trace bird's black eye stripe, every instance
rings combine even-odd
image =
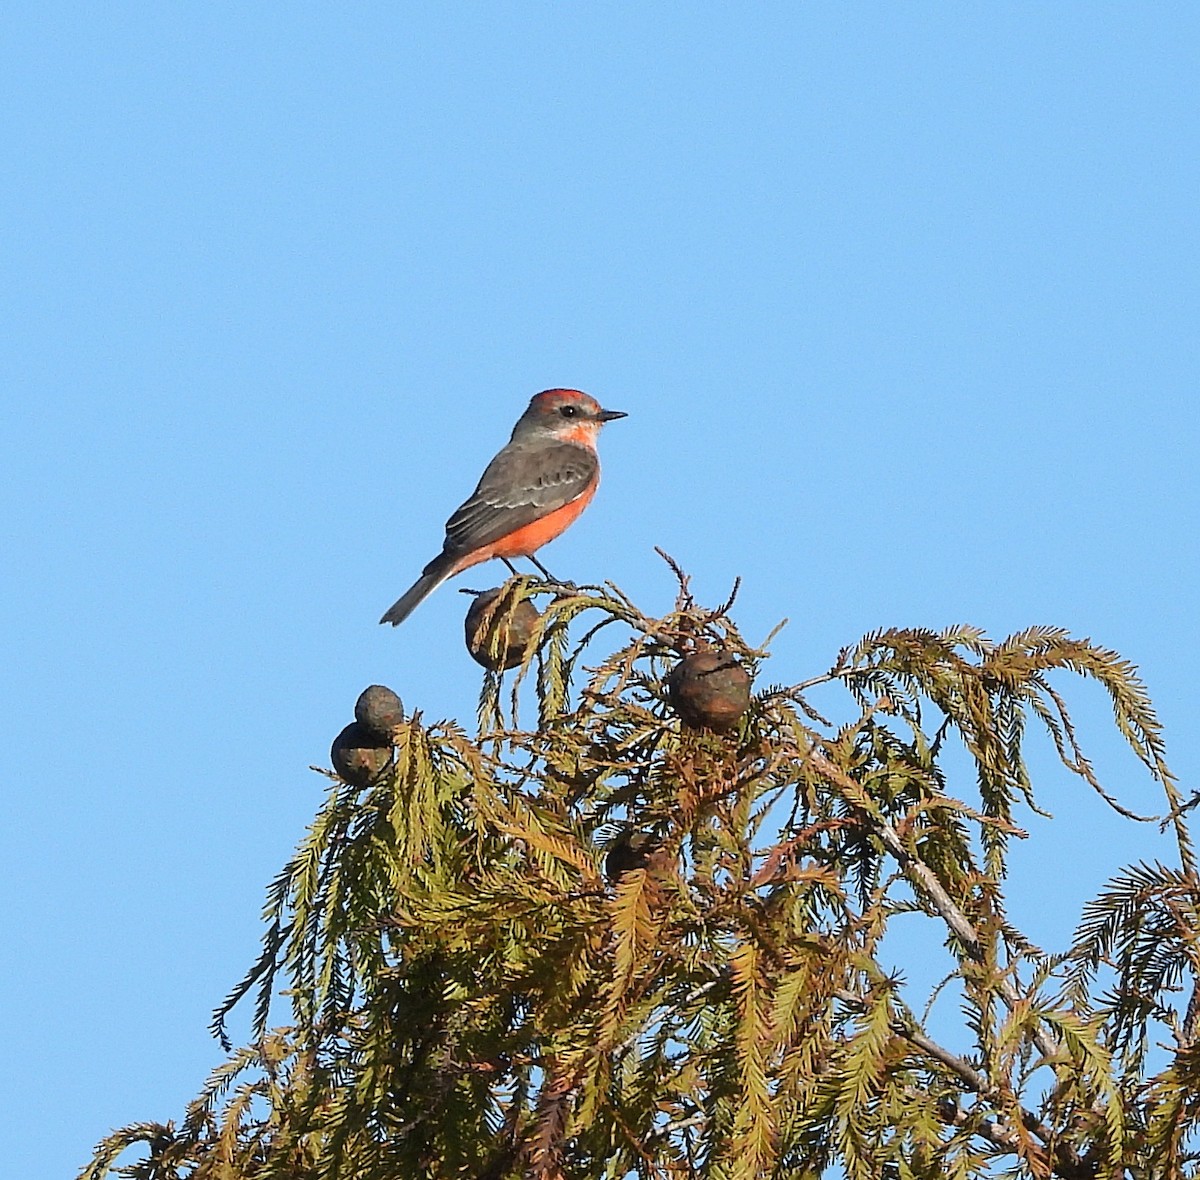
[[[560,414],[565,417],[572,417],[576,416],[578,412],[578,407],[571,405],[560,406]]]

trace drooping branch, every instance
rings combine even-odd
[[[984,961],[983,941],[969,918],[954,901],[929,867],[908,849],[894,827],[885,819],[877,814],[870,814],[870,823],[908,878],[928,900],[970,956],[979,963]],[[815,747],[810,754],[813,765],[830,781],[836,784],[848,799],[866,803],[861,785]],[[1034,1042],[1052,1066],[1061,1057],[1062,1047],[1054,1036],[1042,1027],[1033,1032]],[[997,991],[1010,1010],[1015,1009],[1022,999],[1009,980],[1001,978],[996,981]]]

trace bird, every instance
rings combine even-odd
[[[473,493],[447,520],[443,550],[427,564],[414,585],[384,613],[379,623],[399,625],[441,582],[470,567],[498,556],[516,574],[511,558],[527,557],[549,581],[557,581],[533,554],[568,528],[591,502],[599,483],[600,469],[596,446],[603,425],[628,416],[625,412],[604,409],[592,396],[575,389],[555,388],[536,393],[515,426],[509,442],[490,461]]]

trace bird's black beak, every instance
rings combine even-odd
[[[596,418],[603,423],[623,418],[629,415],[625,412],[602,409],[596,414]]]

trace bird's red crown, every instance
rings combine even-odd
[[[535,408],[538,412],[551,413],[566,405],[575,405],[587,412],[595,413],[600,410],[599,403],[589,395],[579,390],[560,388],[541,391],[532,398],[530,408]]]

